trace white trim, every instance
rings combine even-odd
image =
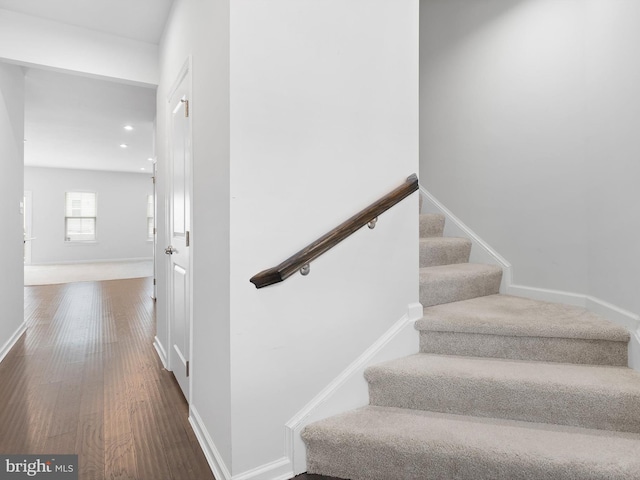
[[[571,292],[518,285],[511,285],[506,293],[554,303],[561,303],[581,307],[600,315],[617,324],[625,327],[632,332],[640,328],[640,316],[636,314],[593,296]]]
[[[27,328],[26,322],[23,321],[20,325],[12,335],[5,343],[0,350],[0,362],[2,362],[6,356],[16,343],[21,336],[23,335]]]
[[[583,294],[579,294],[570,292],[520,285],[511,284],[505,293],[512,295],[521,296],[533,299],[555,303],[561,303],[586,308],[586,296]]]
[[[364,382],[363,372],[368,366],[374,363],[374,359],[385,349],[393,339],[399,336],[401,332],[410,329],[410,334],[414,334],[414,322],[423,316],[423,306],[419,303],[412,303],[407,306],[407,312],[377,340],[335,378],[285,424],[285,454],[293,466],[293,473],[303,473],[306,469],[306,450],[299,435],[305,426],[318,418],[310,418],[317,414],[321,417],[336,413],[332,412],[326,415],[318,410],[350,380],[360,378]],[[418,347],[417,341],[406,348],[411,350],[402,353],[406,354],[417,353]],[[336,408],[340,410],[345,411],[353,407],[352,405]]]
[[[192,69],[192,56],[188,54],[188,56],[180,70],[169,91],[166,97],[167,102],[170,103],[173,96],[180,85],[182,81]],[[190,85],[191,88],[191,82]]]
[[[155,336],[154,339],[153,345],[163,366],[163,368],[168,370],[168,362],[166,352],[163,346],[157,336]]]
[[[195,407],[192,404],[189,409],[189,421],[210,467],[214,475],[217,480],[231,480],[232,477],[225,463],[215,445]]]
[[[603,300],[592,296],[585,296],[586,309],[604,316],[613,322],[624,326],[632,332],[637,332],[640,327],[640,316]]]
[[[508,288],[507,293],[543,301],[567,304],[584,308],[592,312],[600,315],[618,325],[625,327],[631,333],[628,349],[628,366],[640,372],[640,315],[636,314],[593,296],[563,291],[524,286],[520,285],[512,285]]]
[[[628,365],[636,371],[640,371],[640,331],[636,330],[637,331],[632,332],[629,344],[628,353]]]
[[[505,290],[511,286],[513,280],[512,265],[486,242],[482,239],[473,231],[449,210],[420,184],[419,189],[423,199],[422,210],[426,208],[431,211],[437,211],[446,217],[445,229],[449,229],[452,225],[457,232],[455,234],[464,235],[472,241],[472,256],[484,253],[483,263],[491,263],[499,266],[503,268],[502,286],[501,290]],[[428,202],[431,206],[426,206]]]
[[[291,479],[294,475],[290,459],[286,457],[282,457],[282,458],[239,474],[232,477],[232,480],[286,480]]]
[[[190,412],[189,421],[212,472],[217,480],[288,480],[294,476],[290,459],[286,457],[283,457],[274,461],[233,476],[231,474],[215,445],[195,407],[191,405],[189,410]]]

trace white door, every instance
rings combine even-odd
[[[190,256],[189,251],[191,210],[190,206],[191,174],[191,130],[189,112],[190,76],[188,70],[182,77],[170,99],[171,114],[170,119],[170,159],[169,226],[170,244],[165,251],[169,260],[169,279],[168,286],[170,343],[169,362],[169,369],[172,370],[186,398],[189,402],[189,381],[191,332],[190,311]]]

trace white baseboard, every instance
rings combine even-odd
[[[637,330],[631,333],[631,338],[629,343],[628,356],[628,365],[636,371],[640,371],[640,332]]]
[[[153,345],[164,368],[167,369],[168,365],[168,358],[166,352],[166,351],[157,336],[155,336],[154,339]]]
[[[603,300],[592,296],[585,296],[585,305],[588,310],[603,316],[615,323],[624,326],[632,332],[637,333],[640,328],[640,316]]]
[[[234,476],[233,476],[231,480],[286,480],[290,479],[294,476],[290,459],[286,457],[282,457],[282,458]]]
[[[618,325],[625,327],[630,333],[630,338],[628,350],[628,365],[635,370],[640,371],[640,316],[596,297],[588,295],[562,291],[517,285],[511,285],[506,292],[509,294],[555,303],[562,303],[582,307],[605,318]]]
[[[11,349],[22,335],[23,335],[27,328],[26,322],[23,321],[20,325],[16,330],[0,349],[0,362],[2,362]]]
[[[506,293],[512,295],[525,297],[533,299],[555,303],[561,303],[586,308],[586,296],[582,294],[578,294],[570,292],[519,285],[512,284],[507,288]]]
[[[418,339],[414,327],[414,322],[423,316],[423,308],[420,303],[409,304],[406,314],[400,319],[320,392],[304,407],[285,424],[285,455],[291,462],[294,474],[303,473],[306,469],[306,449],[300,435],[303,428],[308,424],[326,417],[368,404],[368,390],[363,374],[365,369],[372,364],[416,353],[418,352]]]
[[[232,480],[232,477],[225,463],[215,445],[195,407],[191,404],[189,411],[189,421],[211,469],[214,475],[217,480]]]
[[[503,277],[500,292],[555,303],[562,303],[585,308],[604,317],[617,324],[625,327],[632,333],[629,345],[629,366],[640,371],[640,316],[593,296],[557,290],[518,285],[513,283],[513,268],[511,264],[478,236],[424,188],[420,186],[422,200],[422,213],[441,213],[446,217],[445,234],[452,236],[465,236],[472,241],[472,257],[470,261],[481,263],[489,263],[503,267]]]
[[[232,476],[230,472],[215,445],[195,407],[191,405],[190,412],[189,421],[192,427],[209,465],[214,475],[217,480],[287,480],[293,477],[292,467],[289,458],[283,457],[267,464],[263,465],[242,473]]]
[[[450,236],[457,236],[469,238],[472,243],[470,262],[475,263],[485,263],[500,266],[503,270],[503,274],[501,286],[501,291],[506,291],[512,283],[512,265],[449,210],[421,185],[420,190],[422,200],[422,213],[439,213],[445,216],[445,235]]]

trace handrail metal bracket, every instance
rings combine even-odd
[[[281,282],[299,270],[302,275],[307,275],[310,270],[309,263],[367,224],[370,229],[374,228],[380,215],[419,189],[417,174],[411,174],[404,183],[321,237],[276,266],[260,272],[253,276],[250,280],[258,289]]]

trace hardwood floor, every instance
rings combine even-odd
[[[0,365],[0,454],[60,454],[75,453],[79,455],[79,478],[83,480],[121,479],[128,480],[213,480],[213,476],[188,422],[188,406],[172,374],[164,370],[152,346],[155,330],[154,303],[150,297],[152,287],[150,278],[25,287],[25,319],[29,328]]]

